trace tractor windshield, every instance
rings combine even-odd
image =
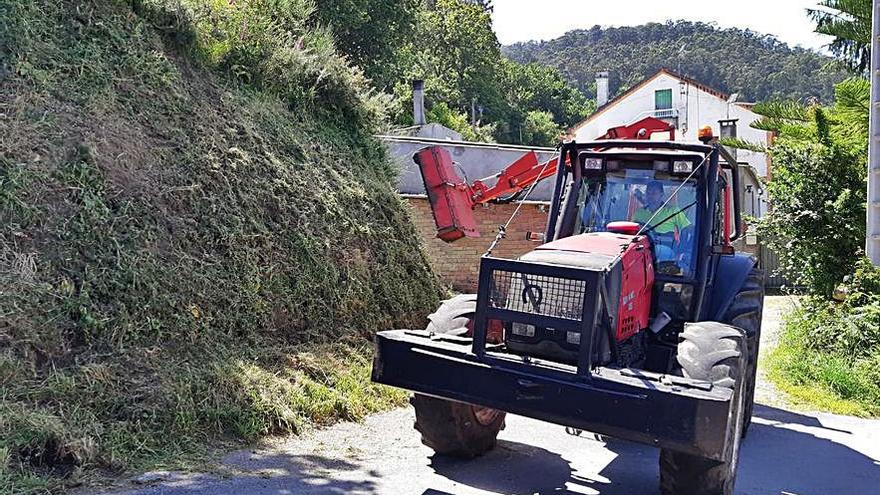
[[[581,233],[604,231],[608,223],[615,221],[633,221],[644,227],[644,231],[652,240],[655,258],[659,272],[673,275],[692,276],[694,272],[694,234],[697,223],[697,200],[696,185],[693,181],[682,183],[681,179],[654,170],[626,169],[610,172],[602,178],[584,179],[578,204],[579,210],[576,232]]]

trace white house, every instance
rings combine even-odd
[[[652,116],[671,123],[676,127],[676,141],[696,141],[699,128],[710,124],[716,136],[733,136],[757,143],[770,144],[771,133],[754,129],[749,125],[761,117],[750,110],[753,104],[737,101],[737,95],[728,95],[666,69],[661,70],[631,88],[612,100],[608,102],[608,72],[597,73],[597,111],[571,129],[577,141],[588,141],[604,134],[610,128],[631,123],[647,116]],[[770,169],[768,157],[763,153],[738,150],[737,160],[752,166],[760,177],[767,177]]]

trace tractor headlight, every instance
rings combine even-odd
[[[673,163],[673,173],[688,173],[692,172],[693,168],[693,161],[675,160]]]
[[[528,337],[534,337],[536,331],[535,326],[521,323],[513,322],[511,330],[512,334],[519,336]]]
[[[566,338],[567,342],[571,344],[578,345],[580,344],[581,336],[580,332],[574,332],[568,331],[567,334]]]
[[[603,166],[603,160],[599,158],[585,158],[584,163],[584,169],[589,170],[602,170]]]

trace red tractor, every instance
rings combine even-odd
[[[417,428],[424,443],[440,454],[475,457],[493,448],[507,412],[660,447],[660,486],[663,494],[732,494],[740,442],[748,428],[752,411],[764,289],[763,278],[753,257],[735,253],[731,242],[743,234],[739,211],[740,183],[736,161],[703,130],[700,143],[675,142],[672,127],[654,118],[614,129],[597,141],[563,143],[557,161],[542,164],[529,155],[499,174],[495,186],[463,183],[455,174],[449,153],[435,146],[416,153],[442,239],[477,236],[470,207],[520,191],[545,177],[556,176],[544,244],[515,260],[482,257],[477,293],[450,298],[430,317],[426,330],[386,330],[377,334],[373,380],[413,391]],[[667,133],[670,140],[656,140],[660,133]]]

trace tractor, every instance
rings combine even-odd
[[[545,232],[529,235],[542,244],[517,259],[499,259],[488,253],[481,258],[477,294],[460,294],[442,303],[423,330],[390,330],[377,333],[372,380],[412,391],[417,427],[423,442],[438,454],[472,458],[493,449],[508,412],[603,435],[660,447],[660,489],[665,495],[732,495],[740,443],[748,430],[752,413],[764,291],[763,276],[754,257],[735,252],[732,242],[745,234],[740,212],[740,176],[736,160],[715,140],[709,127],[700,130],[700,142],[674,141],[674,128],[662,121],[650,118],[614,129],[595,141],[561,143],[558,158],[541,164],[531,152],[489,181],[464,182],[457,176],[449,153],[439,146],[422,149],[416,155],[441,238],[448,241],[477,236],[472,210],[475,204],[518,198],[542,178],[556,178]],[[503,227],[494,242],[506,235]]]

